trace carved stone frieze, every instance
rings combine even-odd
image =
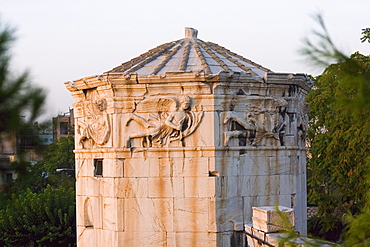
[[[261,107],[257,105],[247,104],[245,112],[229,111],[221,113],[222,124],[223,124],[225,130],[223,134],[224,146],[228,146],[231,138],[239,138],[239,146],[254,146],[258,145],[262,146],[266,145],[266,141],[263,140],[267,138],[272,138],[279,141],[282,147],[284,145],[285,133],[287,125],[288,117],[286,110],[288,103],[284,98],[274,98],[265,102],[265,107]],[[234,109],[233,105],[230,109]]]
[[[309,105],[307,102],[303,102],[300,104],[297,122],[298,142],[298,146],[300,146],[304,147],[306,144],[306,137],[308,129],[308,121]]]
[[[125,124],[126,131],[125,146],[127,147],[131,147],[131,139],[142,138],[142,147],[165,146],[174,141],[180,141],[182,146],[185,146],[184,139],[191,135],[196,130],[202,119],[203,113],[201,107],[194,105],[193,99],[188,96],[183,96],[182,98],[172,97],[151,97],[139,103],[135,112],[129,114]],[[132,127],[130,123],[132,120],[141,126],[139,130]]]
[[[91,147],[97,145],[103,145],[107,143],[109,139],[111,131],[109,117],[106,111],[107,107],[107,102],[105,99],[101,99],[96,89],[89,89],[84,92],[85,96],[85,100],[82,104],[83,114],[84,117],[77,120],[77,132],[79,136],[79,144],[82,145],[82,148],[86,148]]]

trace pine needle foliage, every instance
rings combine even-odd
[[[357,86],[363,82],[370,70],[370,57],[355,53],[345,62],[330,65],[320,77],[316,78],[315,87],[308,95],[307,100],[310,105],[310,116],[309,139],[311,144],[310,153],[310,159],[308,159],[308,184],[309,190],[308,199],[310,203],[319,205],[319,215],[310,221],[320,228],[320,234],[329,233],[338,233],[332,240],[338,238],[343,228],[343,216],[350,212],[354,214],[359,213],[366,203],[365,196],[369,188],[369,182],[366,178],[369,169],[366,160],[370,153],[370,146],[368,141],[370,137],[370,126],[368,121],[370,112],[370,108],[365,106],[369,103],[365,100],[362,89]],[[351,77],[348,71],[352,69],[358,67],[355,74]]]
[[[11,45],[14,40],[13,29],[3,26],[0,21],[0,133],[4,131],[9,131],[18,129],[24,122],[23,116],[27,114],[29,122],[32,122],[36,117],[40,115],[45,99],[46,95],[44,90],[31,84],[30,80],[29,73],[25,72],[19,75],[12,74],[10,70],[10,60],[11,62],[10,49]]]
[[[347,215],[358,215],[368,203],[366,197],[370,182],[368,178],[370,149],[369,141],[370,137],[370,56],[363,55],[357,52],[349,56],[344,55],[334,44],[328,33],[321,16],[317,14],[316,19],[322,28],[322,32],[313,32],[319,42],[315,44],[306,40],[306,44],[302,52],[311,63],[321,66],[327,66],[323,74],[313,79],[315,83],[306,100],[310,105],[310,119],[308,136],[309,150],[309,157],[307,167],[309,194],[308,192],[308,202],[319,206],[319,214],[310,220],[312,230],[320,236],[330,240],[338,240],[347,223]]]

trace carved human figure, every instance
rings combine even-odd
[[[228,146],[229,140],[236,137],[242,137],[246,139],[246,144],[250,145],[254,145],[260,141],[263,137],[262,133],[265,133],[264,128],[262,124],[258,121],[257,115],[263,112],[259,107],[254,106],[254,107],[247,105],[247,110],[243,117],[233,111],[229,111],[224,113],[223,124],[228,124],[228,130],[224,132],[224,146]],[[239,127],[232,126],[237,123]]]
[[[301,146],[305,146],[306,143],[305,142],[308,129],[308,122],[309,122],[308,118],[309,108],[309,104],[306,102],[304,102],[300,104],[297,122],[298,141],[298,145]]]
[[[133,120],[145,128],[145,130],[126,134],[126,147],[130,146],[131,139],[138,138],[143,138],[143,146],[148,146],[150,147],[154,144],[161,146],[168,144],[170,142],[177,140],[183,141],[183,139],[193,133],[199,124],[203,114],[203,112],[196,113],[191,111],[191,97],[185,96],[180,102],[176,99],[172,99],[177,106],[175,111],[171,112],[159,112],[156,114],[150,113],[148,120],[134,113],[129,114],[129,117],[125,125],[128,126],[130,121]]]
[[[107,103],[105,99],[99,99],[95,88],[87,91],[85,96],[86,100],[83,107],[84,113],[84,119],[77,121],[77,132],[80,136],[79,141],[83,148],[85,148],[85,144],[89,141],[99,145],[104,145],[109,140],[110,132],[110,127],[108,114],[106,113]]]
[[[285,134],[287,123],[286,109],[288,102],[282,98],[278,98],[267,101],[270,105],[263,109],[257,106],[249,105],[248,103],[244,117],[233,111],[224,112],[223,124],[229,123],[227,127],[227,131],[224,132],[224,146],[227,146],[231,138],[246,138],[245,144],[250,145],[264,145],[261,140],[264,138],[273,138],[280,141],[280,145],[284,145]],[[232,125],[236,123],[237,125],[237,129]]]
[[[276,104],[274,109],[275,113],[274,115],[275,117],[275,122],[274,126],[273,133],[274,138],[280,141],[281,146],[285,146],[285,142],[287,123],[287,119],[288,117],[286,113],[286,109],[288,105],[288,103],[285,99],[281,98],[279,98],[274,100]]]

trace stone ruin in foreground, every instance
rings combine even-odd
[[[243,226],[252,222],[252,207],[279,205],[294,208],[296,231],[306,234],[306,156],[305,139],[308,121],[308,106],[304,100],[313,83],[303,74],[276,73],[212,42],[205,42],[197,38],[197,30],[186,27],[185,38],[161,45],[103,74],[64,83],[74,97],[76,156],[78,246],[247,246]]]

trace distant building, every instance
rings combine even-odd
[[[59,137],[73,136],[74,134],[74,113],[73,109],[69,109],[69,112],[61,114],[60,114],[56,117],[53,118],[53,141],[58,140],[61,138]]]
[[[11,166],[11,163],[15,161],[28,161],[34,163],[34,164],[41,160],[43,156],[43,152],[48,149],[47,148],[53,141],[53,130],[51,126],[43,125],[37,122],[26,126],[16,131],[8,132],[0,134],[0,191],[5,184],[16,178],[16,174],[14,170]]]
[[[12,132],[8,133],[0,133],[0,192],[2,189],[4,184],[9,182],[16,177],[15,176],[14,170],[11,169],[10,164],[14,160],[15,152],[16,154],[17,144],[16,134],[15,132]]]
[[[60,114],[56,117],[52,118],[52,125],[44,125],[37,122],[26,126],[16,131],[4,133],[0,133],[0,192],[5,184],[16,178],[16,174],[14,170],[11,166],[11,163],[15,161],[28,161],[34,163],[34,164],[41,160],[44,152],[53,141],[58,140],[60,137],[65,136],[74,135],[74,118],[73,109],[69,109],[68,113]]]

